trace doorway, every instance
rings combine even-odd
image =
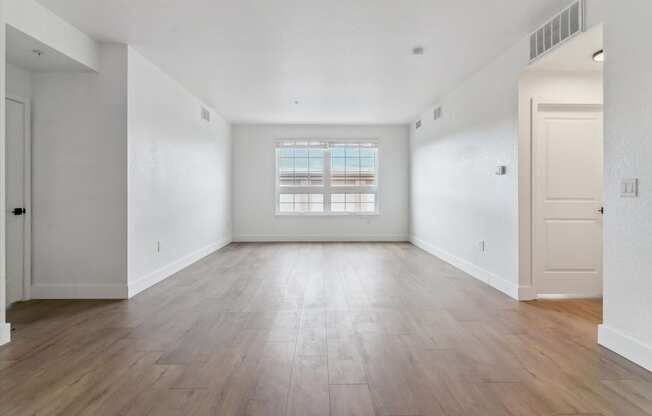
[[[30,105],[29,100],[14,96],[7,96],[5,100],[6,108],[6,152],[8,156],[6,160],[6,271],[6,302],[7,308],[16,302],[30,300],[31,276],[31,165]]]
[[[603,63],[593,59],[596,52],[603,50],[603,27],[597,26],[554,50],[529,66],[519,80],[519,205],[520,285],[531,293],[528,299],[540,297],[582,298],[589,297],[601,297],[603,292],[603,233],[604,197],[603,158],[604,149],[603,126]]]

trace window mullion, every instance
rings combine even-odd
[[[324,170],[324,181],[323,185],[324,201],[324,209],[326,213],[332,212],[331,207],[331,150],[329,145],[324,152],[324,160],[323,164]]]

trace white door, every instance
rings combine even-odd
[[[603,222],[603,122],[602,106],[590,104],[550,104],[534,102],[533,109],[533,254],[533,274],[535,287],[539,294],[550,294],[588,296],[598,296],[602,294]]]
[[[28,228],[26,221],[26,198],[27,162],[26,141],[27,117],[28,111],[27,104],[14,99],[6,98],[6,209],[6,261],[7,307],[13,303],[27,298],[26,287],[26,274],[27,254],[25,249],[26,235]]]

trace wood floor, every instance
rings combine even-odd
[[[627,416],[652,415],[652,374],[596,345],[596,330],[601,318],[600,301],[542,301],[520,304],[409,244],[233,244],[129,301],[38,301],[22,304],[8,312],[15,329],[13,343],[0,348],[0,415],[261,415],[268,416],[357,415],[509,415],[516,416],[575,415]]]

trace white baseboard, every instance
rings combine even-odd
[[[0,326],[0,345],[3,345],[9,343],[11,338],[11,328],[9,323],[1,323]]]
[[[641,366],[649,371],[652,371],[652,346],[648,345],[633,337],[606,325],[600,325],[598,329],[598,343],[606,348],[611,350],[629,360]]]
[[[505,279],[474,264],[433,245],[422,239],[412,236],[410,242],[416,246],[463,271],[473,277],[487,284],[504,293],[514,299],[523,301],[536,299],[536,292],[533,287],[520,286]]]
[[[121,299],[127,299],[127,284],[122,284],[111,285],[105,284],[54,284],[50,285],[44,284],[34,284],[31,288],[31,298],[34,299]]]
[[[518,289],[518,296],[517,300],[522,301],[530,301],[538,299],[538,295],[536,290],[534,287],[530,286],[519,286]]]
[[[315,235],[236,235],[233,239],[234,242],[409,242],[408,235],[327,235],[317,234]]]
[[[231,238],[215,243],[194,252],[165,266],[146,275],[136,279],[128,284],[128,298],[132,298],[143,291],[157,284],[205,257],[226,246],[232,242]]]

